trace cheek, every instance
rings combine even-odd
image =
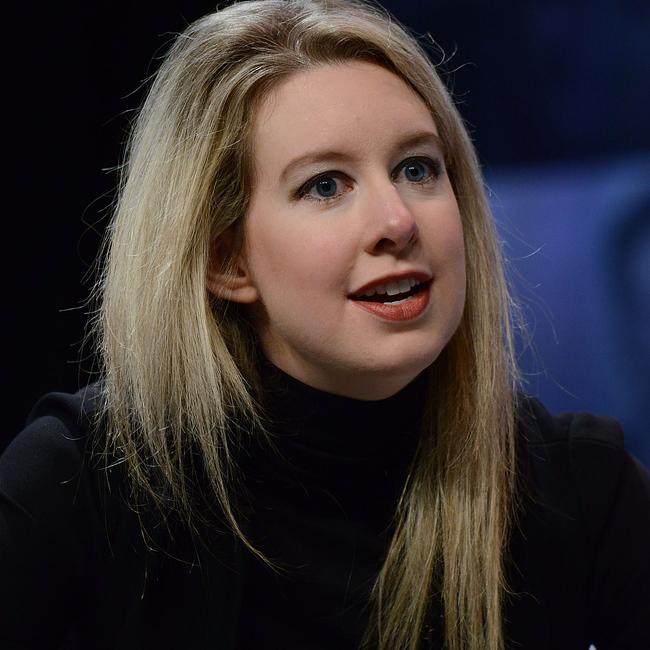
[[[466,295],[466,273],[464,235],[460,215],[452,210],[445,220],[439,220],[428,234],[431,245],[431,258],[434,262],[433,271],[438,280],[436,287],[436,294],[440,303],[447,306],[447,317],[456,324],[460,319],[464,308]]]
[[[340,237],[334,236],[333,233],[308,231],[294,227],[284,227],[276,222],[271,228],[262,222],[251,223],[248,233],[248,267],[254,282],[259,289],[265,302],[275,301],[284,298],[316,295],[319,291],[335,289],[339,291],[342,284],[342,272],[345,268],[345,252]]]
[[[465,261],[465,247],[463,226],[459,208],[454,195],[446,224],[446,237],[448,249],[447,253],[451,261],[455,259],[456,266],[462,267],[464,275]]]
[[[464,273],[465,265],[465,248],[463,227],[460,215],[454,204],[438,219],[430,220],[426,235],[426,240],[429,247],[431,258],[437,267],[438,272],[448,271],[454,273]]]
[[[294,233],[288,228],[283,228],[283,224],[274,218],[272,214],[262,213],[257,213],[247,222],[247,253],[248,269],[253,281],[264,294],[265,287],[277,287],[280,281],[282,287],[293,275],[298,261],[295,254],[297,246]]]
[[[465,247],[464,234],[461,221],[459,215],[452,239],[453,239],[451,256],[455,259],[458,266],[462,271],[463,279],[464,281],[465,273]]]
[[[248,235],[247,248],[247,256],[253,275],[262,277],[275,268],[281,256],[273,233],[268,231],[259,224],[256,224],[251,227]],[[280,242],[282,238],[277,238]]]

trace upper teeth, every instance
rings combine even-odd
[[[386,294],[390,296],[409,291],[414,286],[419,282],[413,278],[407,278],[398,281],[376,286],[368,292],[361,295],[366,296],[371,296],[377,294]]]

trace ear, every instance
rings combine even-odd
[[[212,241],[206,279],[206,285],[209,292],[219,298],[241,303],[255,303],[259,298],[259,293],[249,273],[244,253],[242,252],[239,257],[233,273],[231,274],[225,273],[222,267],[224,261],[233,249],[235,239],[233,231],[229,228]]]

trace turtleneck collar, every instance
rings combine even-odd
[[[270,498],[293,503],[301,502],[310,509],[329,508],[333,502],[350,516],[377,508],[393,508],[418,444],[427,380],[425,371],[396,394],[383,400],[365,401],[329,393],[307,385],[278,368],[266,359],[261,359],[260,371],[264,389],[264,402],[275,449],[253,437],[242,464],[245,479],[258,501]]]
[[[274,424],[272,431],[281,438],[286,437],[298,438],[304,444],[329,454],[345,457],[372,457],[395,453],[407,439],[418,435],[424,405],[427,377],[424,371],[404,388],[392,396],[381,400],[367,401],[339,395],[321,390],[304,383],[285,372],[263,357],[260,367],[268,412]]]

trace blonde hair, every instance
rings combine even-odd
[[[261,101],[281,80],[314,66],[356,59],[374,62],[396,73],[417,92],[431,112],[443,143],[451,181],[460,207],[466,244],[467,298],[461,325],[438,359],[428,370],[429,388],[420,442],[395,514],[396,530],[372,593],[373,612],[364,643],[386,650],[417,648],[434,623],[427,618],[429,602],[439,592],[444,608],[446,646],[451,650],[503,650],[503,604],[507,589],[505,567],[507,545],[519,503],[516,460],[516,367],[513,350],[509,299],[500,251],[474,151],[459,113],[419,41],[381,8],[362,1],[266,0],[233,4],[193,23],[177,38],[159,70],[132,130],[114,216],[106,242],[104,269],[96,290],[99,307],[94,325],[105,390],[102,414],[108,450],[124,462],[134,502],[147,504],[166,517],[175,514],[194,531],[202,517],[196,494],[204,492],[202,506],[216,500],[220,516],[249,549],[268,562],[243,533],[234,488],[238,484],[237,451],[244,435],[268,436],[258,368],[259,341],[242,306],[213,298],[205,288],[210,251],[228,229],[236,238],[223,269],[231,271],[243,245],[243,225],[252,184],[251,122]]]

